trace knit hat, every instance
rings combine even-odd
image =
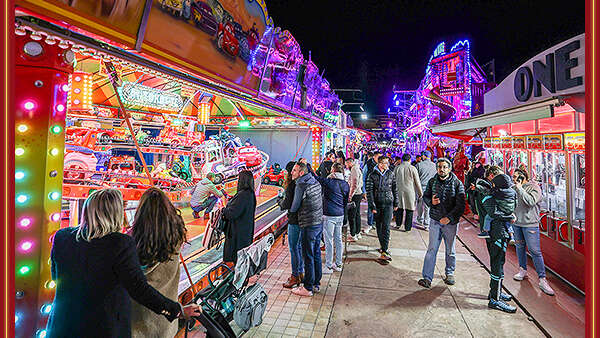
[[[422,155],[427,157],[430,158],[431,156],[431,152],[426,150],[422,152]]]
[[[503,174],[499,174],[492,179],[492,184],[493,182],[494,186],[500,189],[505,189],[510,188],[513,184],[512,180],[509,175]]]

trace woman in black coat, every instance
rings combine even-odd
[[[56,284],[56,292],[47,328],[47,337],[131,337],[131,298],[156,313],[165,316],[170,322],[179,317],[188,318],[193,315],[200,315],[199,307],[195,304],[183,308],[180,304],[165,297],[148,284],[140,265],[134,240],[129,236],[120,232],[124,220],[122,196],[120,191],[115,189],[107,189],[93,192],[84,203],[81,225],[77,227],[61,229],[55,234],[51,251],[51,275]]]
[[[237,251],[251,245],[253,241],[255,212],[256,208],[256,198],[254,188],[254,180],[252,172],[245,170],[239,173],[237,192],[233,198],[228,203],[226,207],[223,211],[223,215],[229,223],[225,232],[225,239],[223,255],[223,261],[237,263]]]

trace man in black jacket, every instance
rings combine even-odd
[[[452,164],[447,158],[440,158],[437,162],[437,173],[428,183],[422,199],[430,208],[431,223],[430,224],[428,249],[424,261],[422,273],[423,278],[418,281],[418,284],[426,288],[430,288],[433,276],[437,254],[442,238],[445,244],[446,262],[444,283],[452,286],[455,282],[454,274],[455,268],[455,240],[457,232],[459,219],[463,215],[465,208],[465,193],[463,185],[453,172],[451,172]]]
[[[312,296],[314,292],[320,292],[320,281],[322,276],[321,255],[319,246],[322,233],[323,205],[321,191],[321,186],[317,180],[310,174],[305,163],[298,162],[293,168],[292,173],[292,177],[296,182],[294,197],[290,212],[298,212],[298,223],[301,233],[305,275],[304,276],[304,287],[299,287],[291,290],[293,293],[301,296]]]
[[[381,151],[376,151],[374,152],[368,152],[368,159],[363,167],[363,171],[364,185],[366,189],[366,182],[369,176],[377,165],[378,161],[381,156]],[[368,207],[367,222],[367,227],[364,231],[365,234],[368,234],[373,227],[374,221],[374,214],[371,208],[370,203]]]
[[[330,174],[331,170],[331,168],[334,162],[336,157],[335,152],[331,151],[326,154],[326,158],[324,160],[320,165],[316,172],[318,176],[325,178]]]
[[[389,158],[382,155],[379,159],[378,164],[373,170],[366,181],[366,189],[369,207],[373,214],[375,219],[377,233],[381,248],[381,259],[387,261],[391,261],[391,256],[388,250],[390,231],[390,225],[393,215],[393,211],[397,210],[398,203],[397,196],[395,175],[393,171],[389,169]]]

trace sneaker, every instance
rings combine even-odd
[[[342,266],[340,265],[335,265],[331,268],[335,271],[340,272],[342,271]]]
[[[286,283],[283,284],[283,287],[286,288],[290,289],[295,287],[300,286],[300,282],[301,282],[300,278],[297,276],[291,275],[288,279]]]
[[[453,285],[455,284],[455,280],[454,275],[450,274],[451,275],[446,275],[444,279],[442,280],[448,285]]]
[[[359,235],[355,235],[354,237],[353,235],[353,238],[355,242],[359,240]]]
[[[326,249],[325,250],[325,245],[322,245],[320,249],[321,251],[325,251]]]
[[[347,237],[347,241],[350,242],[354,242],[356,241],[355,236],[349,235]]]
[[[497,300],[491,299],[490,300],[488,304],[488,308],[495,309],[508,313],[515,313],[517,309],[516,308],[515,306],[512,306],[508,304],[501,300]]]
[[[555,294],[553,290],[548,283],[546,279],[547,278],[541,278],[539,282],[539,286],[542,291],[546,294],[552,296]]]
[[[527,278],[527,270],[524,269],[520,267],[519,270],[519,272],[513,276],[513,279],[517,281],[521,281]]]
[[[382,251],[380,258],[380,259],[388,261],[392,261],[392,257],[391,256],[388,252],[384,251]]]
[[[418,285],[422,286],[423,287],[428,289],[431,288],[431,281],[430,281],[427,279],[423,278],[418,281]]]
[[[301,286],[291,290],[292,293],[296,295],[305,297],[309,297],[313,296],[313,292],[306,289],[305,287]]]
[[[313,294],[316,293],[320,293],[320,286],[316,285],[314,286],[313,287],[313,291],[312,289]]]
[[[193,218],[196,219],[200,218],[200,216],[198,212],[194,211],[193,212]]]
[[[501,292],[499,297],[501,301],[508,302],[510,301],[514,298],[511,295]],[[488,294],[488,298],[486,299],[490,300],[491,299],[491,295]]]
[[[361,240],[362,239],[362,235],[360,233],[356,235],[357,239],[357,240]]]
[[[334,268],[325,267],[322,269],[322,273],[325,274],[332,274],[334,270],[332,269]]]
[[[490,233],[486,231],[482,231],[477,235],[479,238],[486,239],[490,238],[489,234]]]

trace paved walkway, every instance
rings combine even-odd
[[[446,286],[441,279],[444,269],[444,245],[440,247],[432,288],[427,290],[418,285],[428,241],[428,232],[413,228],[410,233],[392,230],[390,248],[393,260],[389,265],[378,264],[378,241],[374,231],[356,243],[348,243],[347,256],[343,271],[323,276],[321,293],[309,298],[304,298],[294,295],[282,286],[290,274],[291,268],[287,244],[281,238],[272,249],[269,258],[269,267],[257,280],[264,285],[269,296],[268,307],[262,325],[250,330],[244,337],[506,337],[544,337],[543,333],[520,308],[515,315],[487,309],[489,284],[489,275],[460,242],[456,243],[457,258],[456,285]],[[577,329],[571,332],[552,332],[558,336],[581,336]],[[538,302],[555,302],[554,298],[543,295],[538,298]],[[460,234],[466,226],[461,224]],[[512,277],[512,271],[505,274]],[[487,265],[486,257],[481,258]]]

